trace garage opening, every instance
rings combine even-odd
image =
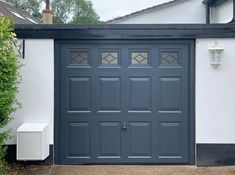
[[[59,163],[66,164],[76,164],[85,163],[89,164],[108,163],[120,163],[169,164],[173,163],[182,164],[186,164],[193,163],[194,155],[194,128],[192,125],[194,118],[191,114],[191,101],[194,96],[192,93],[193,71],[192,41],[172,40],[161,41],[157,40],[89,40],[65,41],[56,41],[56,49],[55,54],[57,90],[58,100],[56,109],[59,115],[55,117],[56,123],[55,130],[57,138],[56,147],[56,156]]]

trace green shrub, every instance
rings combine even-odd
[[[16,38],[14,37],[16,36],[13,32],[14,28],[14,24],[12,20],[6,17],[0,16],[0,175],[6,174],[8,169],[7,168],[6,163],[4,158],[6,154],[7,147],[4,145],[9,138],[10,138],[11,134],[10,130],[4,128],[9,122],[12,119],[11,114],[18,109],[20,105],[16,98],[16,95],[18,91],[18,86],[20,78],[20,69],[21,65],[19,59],[19,54],[17,54],[15,47]]]

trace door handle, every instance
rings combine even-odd
[[[125,121],[122,125],[122,131],[127,131],[127,127]]]

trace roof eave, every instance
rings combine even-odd
[[[60,25],[56,24],[50,25],[15,25],[15,31],[18,38],[29,39],[63,39],[68,40],[81,39],[79,40],[88,39],[146,39],[172,39],[176,38],[180,39],[211,38],[235,38],[235,24],[229,23],[231,24],[147,24],[110,24],[88,25]]]
[[[209,5],[210,7],[214,7],[218,6],[223,3],[227,1],[228,0],[204,0],[203,3]]]

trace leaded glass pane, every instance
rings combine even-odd
[[[149,53],[147,52],[131,52],[131,64],[148,64],[149,57],[148,59],[149,56]]]
[[[104,64],[118,64],[118,52],[102,52],[101,55],[101,63]]]
[[[165,51],[161,52],[161,64],[179,64],[179,52],[175,51]]]
[[[88,58],[88,54],[89,55],[87,51],[72,51],[70,55],[70,64],[89,64]]]

